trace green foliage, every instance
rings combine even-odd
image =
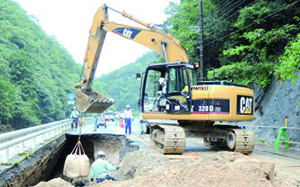
[[[265,143],[265,142],[264,138],[260,138],[259,142],[264,143]]]
[[[0,132],[3,132],[41,124],[57,120],[63,119],[70,115],[71,107],[67,103],[69,93],[75,93],[74,85],[78,82],[81,66],[76,64],[69,52],[61,45],[57,41],[55,37],[46,35],[38,24],[38,20],[32,16],[28,16],[24,10],[15,2],[11,0],[0,0],[0,15],[1,19],[0,24]]]
[[[263,88],[264,88],[268,85],[270,81],[269,77],[272,73],[273,72],[269,70],[272,69],[272,64],[268,63],[261,63],[253,65],[249,64],[248,63],[243,61],[244,62],[235,63],[230,65],[222,66],[221,68],[214,70],[214,75],[216,80],[226,80],[231,81],[250,86],[252,86],[254,82],[259,86]],[[211,80],[213,76],[213,71],[209,71],[208,76]]]
[[[28,154],[24,154],[23,156],[25,159],[29,159],[35,154],[33,153],[26,153]]]
[[[7,162],[5,163],[1,163],[6,166],[11,166],[12,164],[12,162]]]
[[[300,46],[300,34],[298,34],[297,38],[289,43],[289,44],[286,48],[284,55],[283,54],[280,58],[280,64],[276,70],[275,74],[276,72],[277,77],[283,80],[290,79],[292,79],[292,83],[294,84],[294,79],[298,79],[299,77],[296,73],[300,71]]]
[[[19,160],[18,160],[14,162],[15,165],[19,165],[21,161]]]
[[[9,124],[9,122],[13,117],[12,113],[13,113],[15,106],[14,106],[16,101],[17,95],[16,89],[9,81],[5,80],[3,76],[0,75],[0,124]]]
[[[266,88],[270,81],[270,76],[283,61],[278,58],[285,53],[285,48],[288,43],[294,39],[299,31],[299,20],[300,10],[295,2],[287,0],[272,1],[260,0],[250,4],[252,1],[247,1],[232,8],[227,8],[226,12],[221,1],[215,0],[203,0],[203,9],[204,15],[203,19],[204,25],[204,68],[212,67],[221,69],[216,70],[217,79],[233,80],[235,82],[251,85],[257,83],[261,88]],[[194,0],[190,1],[181,1],[180,5],[171,4],[165,12],[170,16],[165,23],[171,33],[177,37],[186,48],[190,58],[190,62],[199,61],[199,52],[196,50],[199,45],[198,31],[194,28],[199,26],[199,1]],[[208,72],[208,78],[212,78],[212,72]],[[232,1],[232,5],[238,4],[238,1]],[[291,76],[289,71],[289,78]]]
[[[278,57],[284,52],[284,47],[288,41],[293,39],[293,33],[299,29],[295,25],[291,25],[287,24],[277,29],[273,29],[267,32],[263,29],[256,29],[253,31],[245,32],[242,37],[246,39],[248,45],[242,45],[231,48],[223,51],[223,54],[229,56],[234,60],[243,60],[240,62],[235,62],[230,65],[221,67],[216,74],[218,79],[231,79],[236,82],[241,83],[247,85],[252,85],[255,83],[262,88],[266,88],[269,84],[270,80],[270,76],[274,73],[276,67],[279,63]]]
[[[22,152],[18,153],[18,156],[22,156],[26,154],[25,152]]]
[[[32,158],[31,157],[35,154],[33,152],[29,151],[28,153],[24,152],[22,152],[18,153],[18,156],[22,156],[26,159]]]

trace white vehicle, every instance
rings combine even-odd
[[[104,118],[105,116],[105,121],[110,121],[114,122],[115,121],[114,116],[115,118],[115,115],[113,111],[109,110],[110,111],[105,112]]]

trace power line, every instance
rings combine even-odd
[[[238,30],[227,35],[215,40],[204,45],[205,46],[206,46],[214,42],[222,39],[232,35],[252,25],[271,16],[276,14],[281,11],[290,7],[291,6],[292,6],[299,2],[300,0],[297,0],[297,1],[277,11],[273,13],[258,20]]]
[[[220,5],[219,8],[225,4],[226,3],[226,0],[224,0],[222,1],[215,5],[215,6],[219,6],[218,5],[219,4],[224,1],[225,1],[224,3]],[[210,12],[210,13],[211,14],[217,10],[218,8],[215,9]],[[207,15],[208,17],[209,15],[209,14]]]
[[[233,0],[230,1],[226,3],[227,4],[222,7],[218,7],[220,8],[216,9],[216,11],[210,15],[206,15],[210,17],[211,17],[217,14],[217,12],[219,12],[220,11],[233,1]]]
[[[233,14],[227,17],[226,19],[222,20],[223,21],[219,23],[212,27],[211,28],[210,30],[213,30],[211,29],[221,24],[222,23],[223,23],[228,19],[235,15],[236,14],[240,12],[240,10],[237,11]],[[225,28],[227,29],[223,29],[223,30],[216,33],[211,36],[211,37],[228,29],[230,27]],[[247,6],[251,5],[256,2],[256,0],[250,3],[244,7],[243,8],[247,7]],[[251,17],[253,15],[252,13]],[[250,17],[249,15],[248,17]]]
[[[243,1],[239,3],[239,4],[234,6],[234,4],[232,8],[231,6],[232,10],[228,11],[226,12],[228,13],[226,13],[221,16],[219,17],[221,18],[216,19],[211,23],[206,27],[208,27],[212,25],[218,20],[222,19],[222,17],[223,17],[229,13],[235,8],[242,4],[242,3],[246,1],[244,0]]]

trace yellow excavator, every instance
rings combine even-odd
[[[180,154],[184,152],[186,141],[186,136],[203,137],[205,142],[211,145],[220,147],[247,154],[252,153],[255,144],[254,139],[254,135],[252,131],[241,127],[222,123],[218,125],[217,121],[229,122],[246,121],[253,120],[254,116],[254,95],[253,90],[243,85],[226,81],[198,81],[197,71],[198,69],[195,64],[189,63],[187,54],[184,48],[177,39],[170,34],[164,32],[152,25],[139,20],[124,12],[117,11],[103,4],[98,10],[94,17],[92,25],[84,62],[85,62],[85,76],[83,80],[76,85],[77,90],[76,97],[78,108],[81,112],[96,113],[100,113],[116,102],[112,99],[108,99],[98,93],[92,91],[91,88],[100,53],[103,45],[106,33],[111,32],[129,40],[139,43],[153,50],[165,59],[166,63],[155,64],[149,65],[143,74],[138,77],[143,78],[141,87],[140,102],[142,116],[150,125],[150,142],[153,147],[165,154]],[[119,24],[109,21],[107,12],[108,8],[146,27],[142,28]]]

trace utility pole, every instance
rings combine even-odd
[[[199,18],[200,24],[200,80],[203,81],[204,81],[203,66],[203,13],[202,0],[200,0],[200,14]]]

